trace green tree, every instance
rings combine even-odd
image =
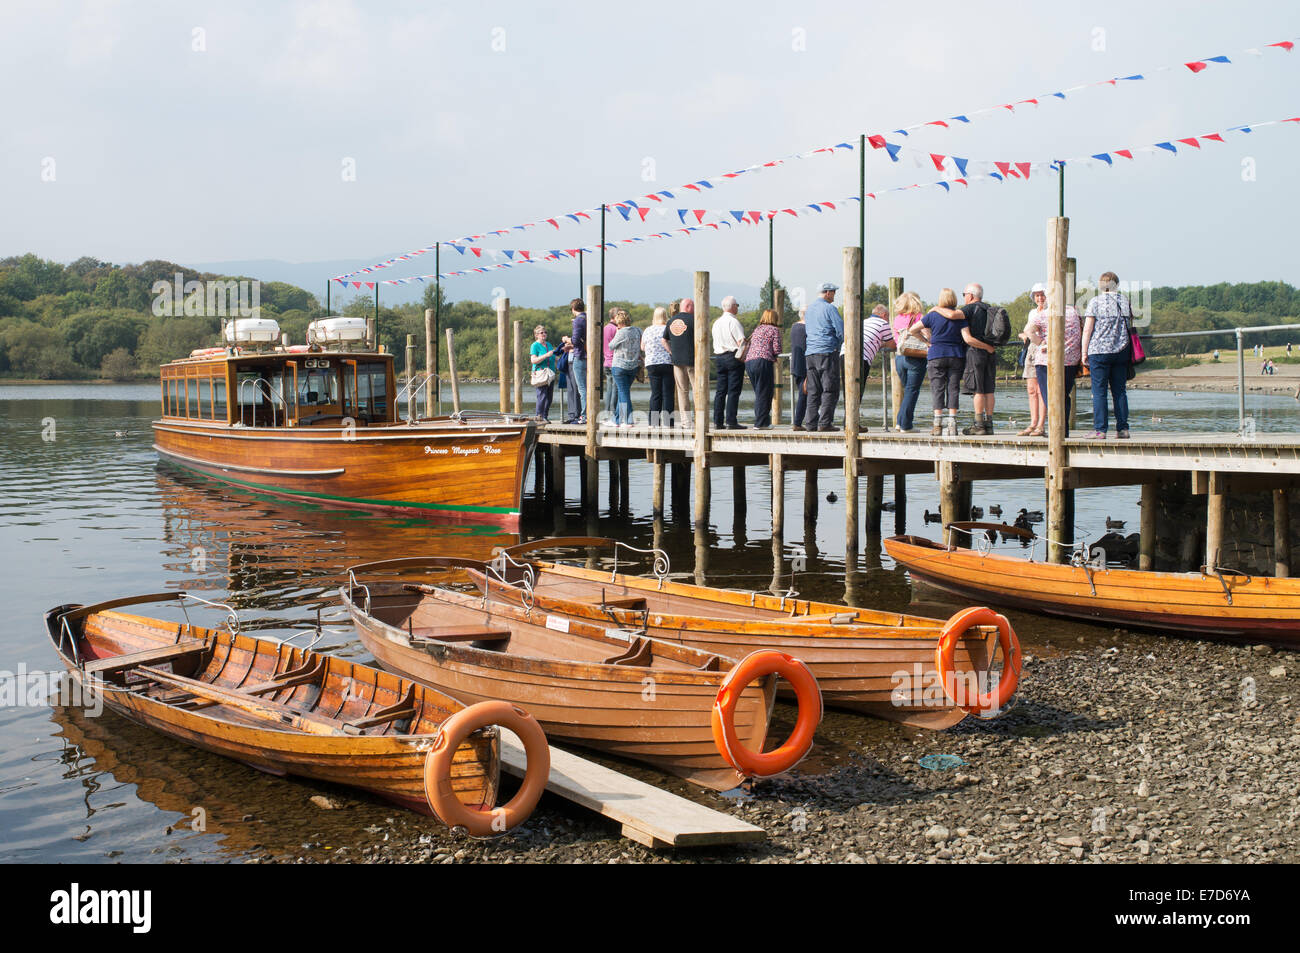
[[[111,380],[119,381],[132,379],[136,371],[135,362],[129,351],[125,348],[118,348],[104,356],[101,367],[102,375]]]

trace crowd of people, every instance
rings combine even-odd
[[[960,432],[971,437],[993,434],[998,348],[1011,342],[1006,310],[985,303],[980,283],[965,285],[960,304],[953,288],[941,288],[934,307],[927,309],[913,291],[896,298],[892,320],[885,305],[876,305],[863,322],[860,372],[864,377],[878,353],[891,352],[902,390],[893,431],[914,434],[916,408],[926,376],[930,378],[934,436],[956,436],[960,395],[972,395],[973,422]],[[651,427],[691,426],[695,378],[695,319],[693,299],[683,298],[671,315],[666,307],[656,308],[648,328],[636,328],[623,308],[612,308],[603,329],[604,413],[615,426],[633,425],[632,384],[639,381],[649,384],[648,420]],[[1126,386],[1133,369],[1132,308],[1113,272],[1105,272],[1082,317],[1072,305],[1065,308],[1062,356],[1067,400],[1079,375],[1089,376],[1093,401],[1094,439],[1106,439],[1113,410],[1117,438],[1130,437]],[[714,429],[741,429],[740,404],[746,377],[753,392],[753,429],[770,430],[779,357],[784,353],[782,314],[766,308],[748,334],[740,319],[737,298],[727,295],[708,327],[715,385],[711,413]],[[844,372],[845,331],[834,282],[825,282],[790,330],[790,374],[795,393],[793,430],[815,432],[834,430]],[[548,420],[558,374],[567,374],[571,411],[565,423],[585,423],[590,409],[586,405],[588,316],[582,299],[571,301],[572,331],[552,346],[545,327],[538,325],[530,353],[538,419]],[[1021,369],[1031,413],[1019,436],[1044,436],[1050,425],[1046,396],[1052,360],[1046,286],[1040,282],[1031,289],[1033,304],[1019,333]],[[1068,419],[1058,423],[1068,436]]]

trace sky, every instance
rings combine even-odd
[[[897,3],[368,3],[328,0],[274,3],[7,2],[0,6],[0,84],[8,93],[0,127],[0,257],[28,252],[65,262],[87,255],[119,263],[161,258],[183,263],[257,259],[377,261],[443,240],[625,199],[876,132],[918,149],[894,163],[879,149],[867,154],[867,191],[942,179],[925,153],[1011,161],[1074,157],[1300,115],[1300,50],[1242,51],[1300,37],[1300,7],[1286,2]],[[1300,278],[1290,230],[1300,193],[1295,172],[1300,123],[1289,123],[1130,162],[1066,167],[1065,208],[1079,273],[1171,285]],[[1008,300],[1046,276],[1046,221],[1058,211],[1058,176],[1038,170],[1027,181],[979,182],[947,192],[935,186],[883,195],[867,203],[866,268],[869,281],[896,275],[931,301],[942,287],[982,281],[990,298]],[[607,253],[608,272],[650,275],[678,268],[758,286],[768,277],[766,225],[643,243]],[[684,205],[726,209],[784,208],[857,194],[859,153],[839,150],[742,177]],[[775,222],[775,272],[792,289],[842,280],[842,249],[859,241],[855,209]],[[566,226],[478,244],[499,248],[566,248],[600,241],[596,226]],[[1040,103],[898,137],[895,128],[1046,95]],[[486,299],[494,286],[509,289],[511,270],[447,281],[450,296]],[[610,240],[660,231],[665,224],[610,215]],[[1147,79],[1050,96],[1056,90],[1136,73]],[[387,271],[383,278],[431,273],[430,255]],[[1195,73],[1179,64],[1218,55],[1232,59]],[[576,272],[569,260],[534,268]]]

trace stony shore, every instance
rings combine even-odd
[[[1070,628],[1066,643],[1028,647],[1017,705],[1000,720],[968,720],[944,733],[921,732],[838,712],[827,713],[809,769],[760,784],[752,796],[726,798],[681,786],[675,790],[765,828],[768,841],[741,848],[652,851],[620,837],[611,822],[549,797],[523,829],[493,842],[472,842],[406,811],[384,812],[350,844],[311,842],[296,850],[253,849],[252,862],[577,863],[660,862],[844,863],[1017,862],[1296,862],[1300,857],[1296,826],[1300,813],[1300,740],[1293,684],[1300,662],[1287,650],[1131,634],[1119,630]],[[331,827],[374,815],[373,806],[339,797],[328,812],[310,806]],[[947,770],[925,770],[917,762],[927,754],[957,755],[967,764]],[[791,710],[777,710],[787,729]]]

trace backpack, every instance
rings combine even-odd
[[[985,325],[985,331],[982,339],[985,343],[995,346],[1003,346],[1009,342],[1011,335],[1011,329],[1008,312],[1000,306],[986,305],[987,315]]]

